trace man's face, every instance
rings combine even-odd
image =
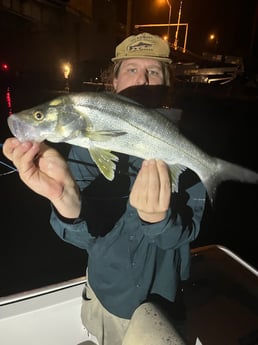
[[[164,85],[164,78],[162,66],[161,62],[157,60],[153,59],[133,58],[123,60],[119,69],[118,76],[113,80],[113,84],[114,88],[117,93],[127,88],[132,86],[145,85]]]

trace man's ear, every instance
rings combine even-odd
[[[113,81],[113,85],[115,91],[117,88],[117,78],[114,78]]]

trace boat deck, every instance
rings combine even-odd
[[[184,298],[185,312],[184,317],[180,319],[180,329],[187,344],[192,345],[258,345],[258,272],[225,247],[213,245],[192,250],[192,265],[191,280],[184,285]],[[95,341],[95,338],[90,335],[80,322],[80,315],[81,295],[84,282],[83,277],[78,279],[40,289],[0,298],[0,345],[31,345],[54,345],[77,345],[89,340]]]

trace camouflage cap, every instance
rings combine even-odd
[[[163,62],[171,63],[173,61],[169,58],[170,52],[169,43],[157,35],[153,35],[149,33],[141,33],[141,34],[129,36],[119,44],[116,48],[115,57],[111,59],[114,62],[125,59],[134,58],[145,58],[156,59]]]

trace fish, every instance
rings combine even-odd
[[[197,174],[205,187],[211,203],[213,203],[217,188],[222,181],[231,180],[247,183],[258,184],[258,174],[254,171],[234,163],[210,155],[182,134],[177,125],[165,117],[156,109],[147,108],[120,95],[110,92],[76,92],[60,96],[50,101],[10,115],[7,121],[12,134],[21,141],[34,141],[38,142],[47,141],[55,143],[63,142],[88,149],[91,157],[102,174],[110,181],[114,179],[116,167],[118,160],[116,153],[121,153],[145,159],[154,159],[163,160],[168,166],[170,171],[172,192],[178,192],[179,177],[182,172],[188,168]]]

